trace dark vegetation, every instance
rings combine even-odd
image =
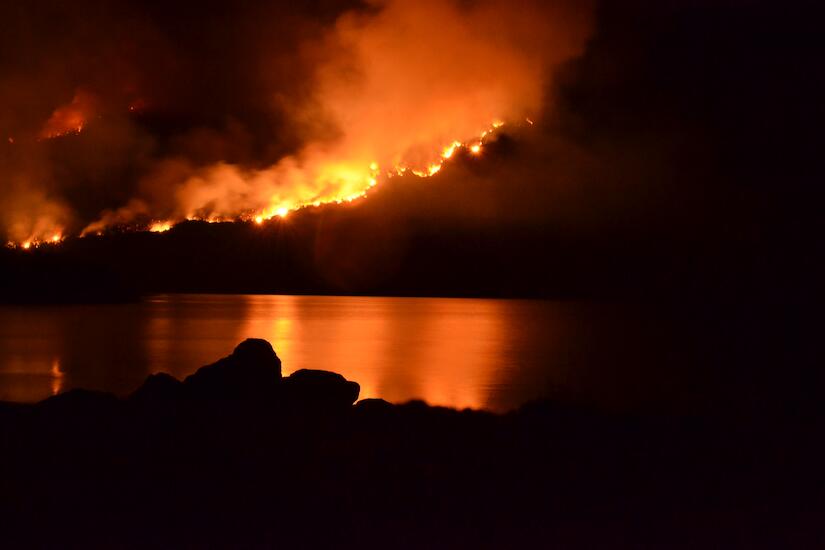
[[[3,540],[17,547],[299,547],[502,548],[525,547],[584,548],[815,548],[825,543],[825,478],[819,416],[811,413],[748,419],[674,416],[613,415],[545,402],[529,404],[507,415],[431,407],[417,401],[397,406],[380,400],[357,401],[358,385],[330,372],[302,370],[282,379],[279,361],[266,341],[248,339],[229,356],[180,382],[165,374],[153,375],[127,399],[77,389],[33,405],[4,404],[0,410]]]
[[[132,299],[143,294],[173,292],[473,296],[567,296],[581,288],[565,270],[551,270],[550,257],[541,252],[547,245],[547,235],[538,227],[513,228],[433,227],[422,225],[413,234],[387,235],[388,228],[355,219],[356,214],[346,211],[331,213],[309,211],[295,214],[286,220],[273,220],[261,228],[252,223],[226,223],[184,222],[166,233],[122,233],[71,240],[58,247],[44,247],[36,251],[8,250],[0,253],[3,284],[0,301],[46,302]],[[577,260],[586,261],[586,256],[579,254]]]
[[[291,214],[286,220],[276,218],[260,226],[250,222],[218,223],[184,222],[163,233],[116,231],[105,235],[71,239],[57,246],[46,245],[29,251],[0,248],[0,303],[78,303],[130,301],[152,293],[255,293],[412,296],[466,296],[543,298],[724,299],[797,301],[811,293],[815,271],[794,270],[777,258],[766,258],[759,247],[730,250],[711,246],[695,249],[655,238],[610,242],[576,237],[549,223],[480,223],[431,217],[419,218],[395,212],[377,216],[384,205],[380,194],[357,205],[312,208]],[[406,193],[399,193],[395,200],[404,200]]]

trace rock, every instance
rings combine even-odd
[[[144,383],[134,392],[129,396],[129,400],[144,403],[170,402],[178,399],[182,396],[184,389],[183,383],[167,373],[158,373],[148,376]]]
[[[283,390],[285,398],[293,403],[328,408],[349,408],[357,399],[360,392],[360,387],[358,383],[346,380],[342,375],[327,371],[318,370],[302,369],[285,378]]]
[[[247,339],[236,347],[232,354],[210,365],[205,366],[186,378],[183,383],[187,393],[192,397],[210,399],[266,399],[275,396],[281,381],[281,362],[269,342],[261,339]]]
[[[120,403],[117,397],[110,393],[81,389],[73,389],[50,397],[37,404],[36,409],[40,412],[53,417],[72,417],[76,416],[91,417],[97,417],[104,416],[119,407]]]
[[[278,379],[282,377],[281,370],[281,361],[277,356],[272,346],[267,340],[261,339],[246,339],[237,346],[233,352],[232,356],[239,364],[259,366],[263,368],[270,369],[277,374]]]
[[[391,429],[398,417],[396,406],[382,399],[369,398],[358,401],[353,408],[353,413],[359,424],[365,428],[385,430]]]
[[[377,413],[376,414],[389,412],[393,410],[395,406],[391,403],[388,402],[383,399],[375,398],[367,398],[359,401],[354,405],[354,410],[360,413],[369,414]]]

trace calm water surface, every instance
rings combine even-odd
[[[689,381],[673,374],[692,371],[679,365],[700,358],[669,342],[673,331],[664,331],[656,317],[632,315],[624,308],[573,302],[473,299],[227,295],[161,295],[137,304],[46,307],[0,307],[0,400],[33,401],[75,387],[101,389],[124,395],[134,390],[150,373],[164,371],[181,378],[229,353],[242,340],[251,336],[270,340],[282,360],[285,375],[302,368],[333,370],[362,385],[361,397],[380,397],[396,403],[416,398],[440,405],[507,410],[534,398],[561,395],[604,401],[628,399],[641,388],[656,388],[655,394],[665,395],[669,386],[689,387]]]

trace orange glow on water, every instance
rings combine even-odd
[[[36,401],[73,387],[95,387],[124,396],[133,392],[151,372],[166,372],[180,379],[230,353],[241,340],[252,337],[269,339],[282,362],[284,376],[302,368],[336,371],[361,385],[360,398],[379,397],[398,403],[418,398],[435,405],[503,410],[539,396],[547,383],[570,384],[576,368],[592,350],[601,366],[605,355],[626,353],[627,341],[617,337],[609,353],[594,350],[592,326],[615,333],[614,324],[583,323],[581,309],[554,302],[515,300],[252,295],[156,295],[141,303],[82,307],[0,308],[0,400]],[[111,364],[118,364],[117,376],[112,375]],[[648,350],[647,339],[636,343]],[[516,350],[530,351],[524,356]]]
[[[52,395],[57,395],[62,390],[64,373],[61,371],[60,364],[60,359],[55,358],[52,363],[50,372],[51,378],[51,391]]]
[[[391,401],[402,402],[415,398],[434,404],[463,408],[484,408],[488,406],[487,385],[494,383],[502,368],[508,335],[507,320],[509,303],[490,300],[446,300],[422,298],[405,299],[277,296],[248,296],[246,318],[235,338],[239,340],[254,335],[269,340],[282,360],[285,376],[308,365],[335,363],[333,370],[361,384],[360,398],[380,397]],[[404,357],[417,368],[400,368],[395,357]],[[347,307],[354,302],[358,304],[356,316]],[[418,346],[416,342],[427,342],[427,346]]]

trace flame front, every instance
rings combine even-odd
[[[190,177],[177,191],[182,208],[178,216],[164,220],[154,220],[145,227],[151,232],[164,232],[183,220],[212,222],[235,221],[249,221],[260,225],[275,218],[285,218],[291,212],[302,208],[353,202],[364,197],[381,182],[394,177],[411,174],[421,178],[427,178],[439,173],[446,162],[454,158],[458,151],[463,150],[473,156],[481,155],[486,139],[503,123],[495,122],[468,142],[454,140],[417,163],[400,162],[383,164],[376,160],[360,162],[332,159],[329,152],[309,151],[300,162],[291,157],[266,170],[246,172],[234,166],[222,164]],[[139,203],[120,212],[113,212],[85,228],[80,235],[99,234],[110,226],[131,223],[133,214],[146,212],[144,206]],[[249,190],[263,190],[257,194]]]
[[[433,155],[434,159],[419,165],[408,164],[401,162],[384,167],[376,160],[359,168],[355,163],[334,162],[321,166],[317,172],[318,179],[314,182],[300,181],[296,184],[294,179],[288,189],[296,192],[291,196],[287,193],[275,195],[270,199],[269,204],[261,208],[243,213],[225,213],[217,216],[213,214],[203,215],[193,210],[186,215],[186,219],[212,222],[219,221],[246,220],[261,224],[276,217],[285,218],[289,212],[308,207],[315,207],[329,203],[339,204],[351,202],[367,196],[372,188],[382,181],[409,173],[421,178],[428,178],[440,172],[445,162],[453,158],[458,151],[463,150],[476,157],[482,153],[485,138],[504,124],[496,122],[471,141],[471,145],[455,140],[441,150],[439,155]],[[307,175],[300,170],[281,172],[275,169],[274,173],[263,173],[252,176],[262,178],[283,176],[287,178]],[[222,175],[230,180],[238,176],[233,170],[228,170]],[[232,185],[231,181],[216,182],[222,188]],[[171,220],[164,223],[167,229],[179,220]],[[204,183],[199,181],[195,183],[199,186]],[[321,188],[320,192],[313,191]]]
[[[159,233],[167,231],[172,228],[172,222],[167,221],[158,222],[152,223],[149,227],[149,231]]]
[[[428,178],[437,174],[461,150],[475,157],[482,153],[486,139],[504,124],[496,121],[468,142],[453,140],[430,159],[413,165],[401,162],[383,167],[377,160],[359,166],[353,162],[330,162],[312,170],[302,169],[288,162],[258,173],[243,174],[235,167],[222,165],[199,177],[190,179],[182,189],[182,195],[196,197],[190,210],[180,217],[168,219],[155,219],[142,227],[149,232],[160,233],[168,231],[184,220],[213,222],[234,221],[250,221],[260,225],[275,218],[285,219],[291,212],[304,208],[324,205],[349,203],[366,197],[373,188],[383,181],[410,174],[420,178]],[[245,188],[249,180],[258,181],[283,178],[290,184],[272,186],[282,191],[266,199],[262,196],[259,208],[249,208],[246,197],[232,209],[232,201],[225,201],[228,208],[206,211],[196,208],[201,201],[217,200],[233,187]],[[111,226],[118,225],[125,220],[130,221],[134,211],[142,212],[141,207],[131,207],[126,210],[126,218],[119,218],[117,213],[87,226],[80,235],[101,234]],[[21,242],[9,242],[6,246],[26,250],[60,243],[65,239],[61,231],[47,235],[34,237]],[[314,174],[317,179],[313,181],[304,179]]]

